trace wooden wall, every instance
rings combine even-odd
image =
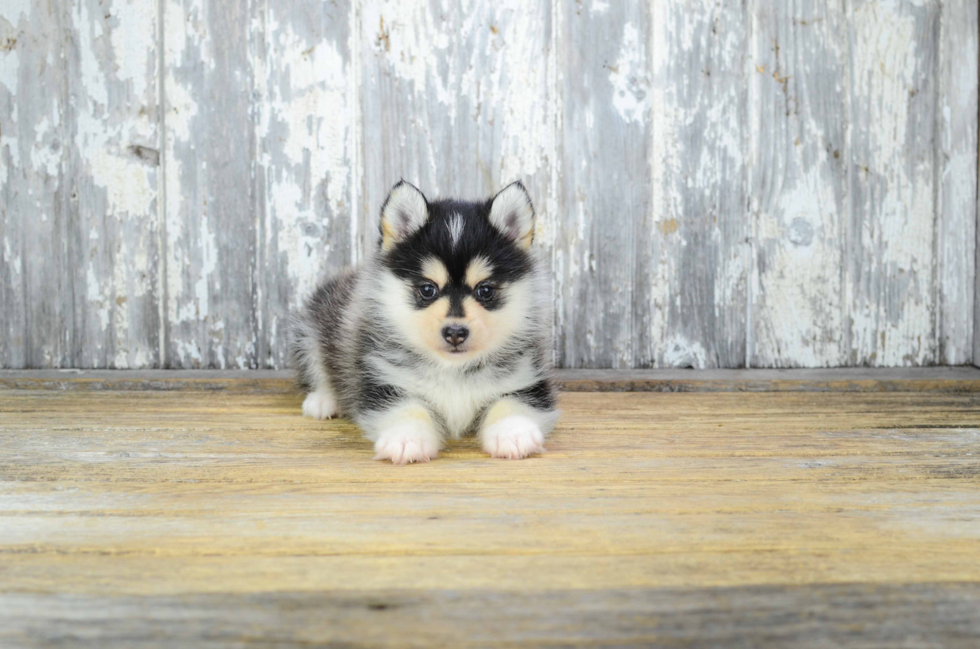
[[[5,0],[0,6],[0,367],[282,367],[286,316],[322,273],[340,268],[372,253],[378,208],[389,186],[403,176],[431,195],[485,196],[517,177],[526,181],[541,215],[537,242],[554,275],[556,361],[567,367],[741,367],[960,364],[980,359],[980,335],[974,347],[977,240],[978,17],[976,0],[648,0],[467,0],[422,2],[347,0]]]

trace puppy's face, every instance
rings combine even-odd
[[[532,261],[528,250],[533,236],[534,212],[526,192],[519,182],[507,187],[490,201],[474,203],[455,201],[428,202],[416,188],[401,182],[392,191],[382,210],[381,229],[382,268],[382,301],[390,324],[405,342],[424,355],[450,365],[461,365],[486,356],[513,339],[526,326],[533,299],[531,281]]]

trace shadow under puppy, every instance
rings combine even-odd
[[[417,188],[403,181],[393,187],[381,210],[379,248],[370,262],[320,283],[294,321],[290,358],[308,395],[303,404],[303,415],[321,419],[343,414],[353,419],[375,445],[376,458],[404,464],[434,459],[447,440],[468,433],[478,433],[483,450],[494,457],[518,459],[543,451],[544,438],[557,420],[555,393],[549,375],[551,313],[546,279],[531,250],[535,216],[530,198],[520,182],[509,185],[488,201],[474,202],[451,200],[428,201]]]

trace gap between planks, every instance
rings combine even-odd
[[[677,370],[588,370],[568,369],[556,370],[555,376],[562,390],[569,392],[961,392],[980,392],[980,368],[969,366],[941,367],[892,368]],[[0,390],[191,390],[281,394],[299,391],[290,370],[0,370]]]

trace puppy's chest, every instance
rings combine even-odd
[[[412,370],[402,367],[396,367],[386,363],[385,373],[389,381],[410,395],[426,402],[444,423],[449,434],[457,437],[466,432],[484,409],[503,396],[530,386],[536,382],[535,372],[530,361],[524,358],[516,367],[508,371],[493,370],[471,373]]]
[[[499,381],[486,380],[482,381],[474,380],[442,380],[438,377],[422,377],[409,389],[429,404],[446,425],[447,432],[454,436],[458,436],[466,432],[483,409],[503,395],[503,387]]]

